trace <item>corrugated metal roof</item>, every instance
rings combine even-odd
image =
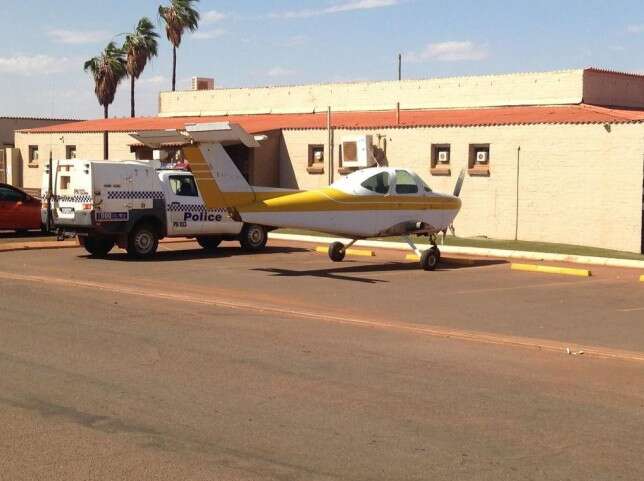
[[[435,110],[401,110],[399,115],[395,110],[374,112],[340,112],[332,114],[332,127],[338,129],[394,128],[399,127],[463,127],[544,124],[578,124],[631,123],[644,121],[644,110],[599,107],[581,104],[562,106],[538,106]],[[162,129],[184,129],[186,124],[196,123],[225,122],[238,123],[251,134],[284,129],[325,129],[327,124],[326,113],[312,113],[310,114],[276,114],[186,117],[159,117],[103,119],[57,125],[25,130],[32,133],[96,133],[105,131],[112,132],[137,132]]]

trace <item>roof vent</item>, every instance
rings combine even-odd
[[[210,90],[214,90],[215,86],[213,78],[192,77],[192,91]]]

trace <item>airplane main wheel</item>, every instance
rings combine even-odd
[[[334,262],[341,262],[345,259],[346,251],[345,246],[340,242],[336,242],[331,244],[329,248],[328,252],[330,259]]]
[[[441,258],[441,253],[438,247],[436,246],[432,246],[430,250],[433,250],[436,254],[438,258],[439,262]]]
[[[426,271],[434,271],[437,267],[439,263],[440,259],[440,251],[436,248],[432,248],[427,250],[422,253],[421,260],[421,267]]]

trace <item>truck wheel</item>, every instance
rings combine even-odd
[[[199,245],[203,248],[207,250],[215,250],[219,246],[222,241],[221,237],[197,237],[197,241]]]
[[[268,231],[262,226],[254,224],[245,224],[240,235],[240,243],[242,248],[247,251],[259,251],[264,249],[267,243],[268,237]]]
[[[139,224],[131,232],[128,239],[127,252],[132,257],[140,259],[145,259],[154,256],[157,250],[159,242],[159,238],[155,228],[149,224]]]
[[[91,256],[101,258],[107,256],[114,246],[115,244],[114,240],[105,238],[97,237],[84,237],[79,239],[80,243],[82,244],[85,249]]]

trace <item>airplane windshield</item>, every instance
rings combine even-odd
[[[386,172],[382,172],[369,178],[361,184],[362,187],[370,191],[380,194],[387,194],[389,190],[389,174]]]

